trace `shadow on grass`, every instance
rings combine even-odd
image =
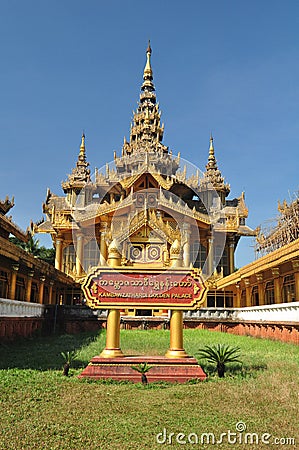
[[[47,337],[41,337],[26,339],[20,339],[11,343],[0,343],[0,369],[7,369],[16,368],[21,369],[50,370],[60,370],[63,365],[63,359],[60,352],[75,351],[79,351],[82,347],[86,347],[97,339],[102,330],[95,332],[89,332],[72,335],[58,335]],[[89,361],[75,360],[72,366],[78,368],[86,365]]]
[[[244,380],[242,379],[256,378],[260,372],[267,370],[267,365],[262,363],[258,364],[251,364],[253,365],[245,364],[227,364],[224,379],[230,378],[239,379]],[[201,366],[204,371],[208,376],[207,381],[211,379],[216,380],[214,379],[219,379],[216,368],[215,366],[208,363],[201,362]]]

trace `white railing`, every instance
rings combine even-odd
[[[271,305],[258,306],[245,308],[241,308],[236,310],[237,320],[256,321],[283,322],[299,322],[299,302],[293,302],[291,303],[286,303]]]
[[[204,319],[235,321],[266,322],[274,322],[278,323],[289,322],[299,322],[299,302],[294,302],[290,303],[286,303],[271,305],[258,306],[242,308],[202,308],[196,311],[187,311],[184,315],[185,318]],[[41,317],[44,315],[45,305],[14,300],[6,299],[0,299],[0,317]]]
[[[202,308],[196,311],[189,311],[184,315],[186,319],[191,318],[203,319],[224,320],[260,322],[274,322],[278,323],[289,322],[299,322],[299,302],[293,302],[291,303],[287,303],[240,308]]]
[[[44,315],[45,305],[39,304],[20,301],[7,299],[0,299],[0,318],[3,317],[41,317]]]

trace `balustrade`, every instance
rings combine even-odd
[[[261,322],[269,322],[284,323],[288,322],[299,323],[299,302],[294,302],[290,303],[284,303],[272,305],[268,305],[240,308],[202,308],[196,311],[189,311],[185,313],[185,317],[188,318],[219,320]]]
[[[39,304],[7,299],[0,299],[0,317],[41,317],[44,315],[45,305]]]

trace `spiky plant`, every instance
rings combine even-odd
[[[25,244],[25,251],[26,251],[34,256],[38,257],[39,255],[40,250],[39,245],[39,240],[34,236],[30,233],[29,234],[28,240]]]
[[[70,367],[73,361],[76,359],[77,355],[76,351],[72,350],[74,351],[61,352],[61,356],[63,357],[64,361],[63,371],[63,375],[68,376]]]
[[[233,362],[242,364],[242,362],[238,359],[240,355],[240,347],[232,347],[228,345],[224,344],[217,344],[215,345],[207,345],[203,348],[199,350],[197,354],[200,358],[205,359],[209,362],[216,364],[217,372],[219,377],[223,379],[226,369],[226,364],[229,363],[233,363]]]
[[[131,368],[141,374],[141,380],[143,385],[147,385],[148,383],[147,377],[146,374],[149,370],[151,370],[153,366],[149,366],[146,362],[142,362],[144,363],[141,363],[137,366],[131,366]]]

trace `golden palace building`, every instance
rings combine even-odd
[[[76,166],[62,184],[64,195],[56,195],[49,190],[43,207],[46,218],[43,222],[35,225],[35,232],[51,234],[56,253],[55,268],[82,283],[91,267],[130,267],[137,270],[141,268],[157,269],[170,267],[201,268],[209,287],[206,306],[234,306],[236,295],[235,285],[217,290],[217,282],[235,272],[234,254],[241,236],[254,236],[255,232],[245,224],[248,213],[243,192],[238,198],[228,199],[231,187],[225,181],[217,165],[212,135],[207,153],[207,162],[204,173],[180,157],[180,152],[176,156],[163,142],[164,125],[161,121],[161,114],[156,97],[151,60],[152,51],[149,44],[146,53],[146,62],[138,105],[131,124],[129,140],[125,139],[119,156],[114,152],[112,163],[107,163],[104,170],[96,170],[92,177],[87,158],[84,133],[82,138]],[[131,315],[139,314],[139,310],[129,310],[122,312]],[[150,310],[141,314],[161,314],[161,311]]]

